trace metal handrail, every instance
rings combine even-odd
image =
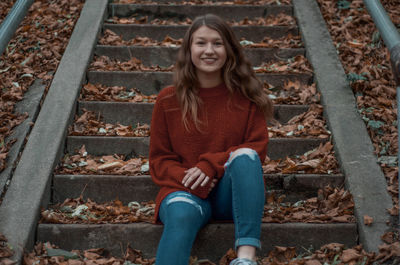
[[[8,44],[11,39],[15,33],[19,25],[25,16],[29,9],[32,4],[33,4],[34,0],[17,0],[14,4],[11,10],[6,17],[0,26],[0,55],[2,55]]]
[[[390,19],[382,5],[379,0],[364,0],[364,3],[369,13],[373,19],[375,24],[378,29],[383,40],[390,53],[390,58],[393,72],[397,87],[396,89],[397,111],[398,142],[398,147],[397,162],[398,168],[400,163],[400,36],[399,32]],[[398,172],[399,194],[399,210],[400,208],[400,169]],[[400,210],[399,212],[399,221],[400,219]],[[399,223],[400,226],[400,220]]]

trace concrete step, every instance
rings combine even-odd
[[[126,204],[132,201],[147,201],[154,200],[160,188],[154,184],[149,175],[132,176],[120,175],[60,175],[56,174],[53,180],[53,203],[61,203],[68,198],[76,198],[82,195],[85,200],[88,198],[99,203],[112,201],[117,198]],[[267,191],[279,191],[284,193],[286,197],[286,201],[294,202],[317,196],[317,190],[328,185],[332,187],[342,187],[344,180],[344,176],[340,174],[334,175],[323,175],[301,174],[292,175],[270,174],[264,174]]]
[[[105,56],[123,61],[127,61],[134,57],[142,61],[143,64],[147,66],[156,65],[163,67],[167,67],[175,63],[177,54],[179,47],[158,47],[128,46],[104,46],[100,45],[96,47],[95,55],[100,56]],[[260,65],[263,63],[271,61],[285,60],[300,55],[305,55],[304,49],[302,48],[285,49],[273,48],[248,48],[244,49],[246,56],[252,63],[252,65]]]
[[[133,16],[139,18],[147,16],[149,20],[158,19],[174,19],[182,21],[188,18],[193,20],[195,17],[209,13],[217,15],[226,20],[233,20],[238,21],[246,18],[265,17],[280,14],[293,15],[293,7],[289,5],[264,5],[260,6],[248,5],[199,5],[165,4],[149,5],[141,4],[109,4],[110,17],[131,17]]]
[[[149,142],[149,137],[130,137],[98,136],[68,136],[66,140],[66,152],[71,154],[80,149],[84,144],[88,153],[95,156],[102,155],[119,154],[137,156],[148,156]],[[283,159],[289,156],[301,155],[308,151],[317,147],[322,143],[326,142],[329,139],[309,138],[271,138],[268,145],[268,155],[272,160],[279,159]]]
[[[84,109],[94,112],[101,115],[104,122],[113,124],[118,123],[125,125],[135,125],[138,123],[145,123],[150,124],[154,103],[142,103],[120,102],[94,101],[78,101],[78,115],[82,115]],[[309,107],[305,105],[274,105],[274,118],[283,125],[285,123],[293,117],[307,111]]]
[[[37,231],[37,240],[43,242],[49,241],[63,249],[69,250],[76,249],[104,248],[110,251],[112,255],[120,256],[128,243],[132,248],[142,250],[145,257],[155,257],[157,246],[162,233],[163,226],[145,223],[133,223],[131,224],[102,224],[98,225],[76,224],[39,224]],[[322,224],[302,223],[287,223],[283,224],[271,223],[263,223],[261,235],[262,248],[258,255],[265,256],[272,250],[274,246],[294,246],[299,251],[304,252],[312,246],[315,249],[319,249],[322,245],[334,242],[345,244],[348,248],[357,244],[357,227],[355,223]],[[193,247],[192,255],[198,257],[199,259],[206,258],[216,262],[224,255],[229,248],[233,248],[234,244],[234,228],[233,224],[221,223],[208,224],[208,225],[199,232]]]
[[[183,25],[162,25],[140,24],[103,24],[103,30],[108,29],[114,32],[118,35],[121,35],[124,40],[132,39],[138,36],[144,37],[148,37],[155,40],[160,41],[164,40],[166,36],[169,36],[176,39],[183,37],[189,26]],[[236,36],[239,40],[243,38],[250,41],[259,42],[266,38],[277,39],[291,35],[295,36],[300,34],[297,26],[233,26],[232,28]]]
[[[87,76],[88,82],[94,84],[101,84],[107,86],[123,86],[129,88],[136,88],[146,95],[156,94],[163,88],[171,84],[172,84],[172,72],[141,72],[103,71],[88,71]],[[291,81],[294,82],[298,81],[302,84],[307,85],[311,85],[313,76],[307,73],[293,73],[289,74],[269,73],[264,73],[256,75],[262,81],[274,86],[283,86],[285,82]]]

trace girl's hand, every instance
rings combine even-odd
[[[194,181],[195,181],[193,185],[191,187],[192,190],[196,189],[199,185],[202,187],[206,185],[209,182],[210,178],[203,173],[199,168],[195,167],[194,167],[185,171],[186,175],[184,177],[182,181],[182,184],[186,187],[187,187]]]
[[[218,182],[218,179],[214,178],[212,181],[212,183],[210,185],[209,191],[207,192],[211,192],[211,190],[215,187],[217,182]]]

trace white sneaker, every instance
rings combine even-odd
[[[230,264],[231,265],[257,265],[257,262],[253,261],[249,259],[243,258],[237,258],[233,260],[232,260]]]

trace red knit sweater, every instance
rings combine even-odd
[[[231,152],[242,147],[252,148],[259,154],[261,161],[265,160],[268,137],[266,122],[262,111],[238,92],[231,95],[224,84],[211,88],[203,88],[199,90],[199,95],[202,101],[199,117],[203,124],[200,132],[195,129],[193,122],[189,122],[190,131],[186,130],[183,123],[179,103],[177,99],[174,87],[166,87],[159,94],[152,115],[150,139],[150,173],[154,182],[161,187],[156,200],[155,220],[157,220],[160,203],[170,193],[176,191],[186,191],[205,199],[208,195],[208,190],[213,178],[221,178],[224,173],[224,164],[228,159]],[[210,179],[208,185],[191,190],[182,185],[182,180],[185,175],[184,171],[195,166],[202,170]]]

